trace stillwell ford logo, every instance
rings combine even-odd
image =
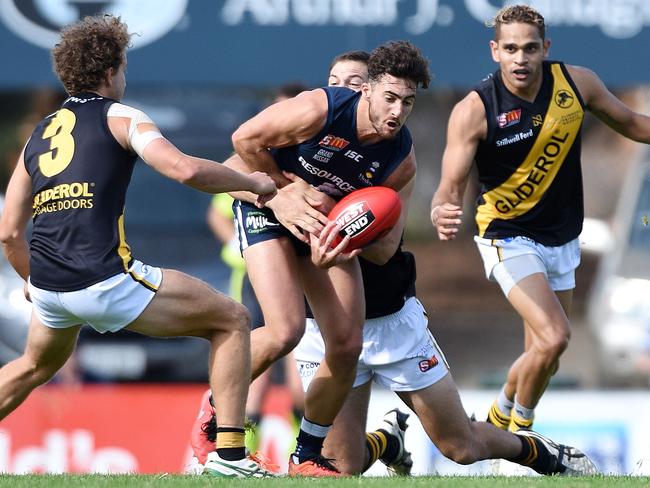
[[[163,36],[176,26],[183,19],[189,0],[169,0],[162,2],[158,0],[110,0],[106,1],[96,0],[0,0],[0,20],[16,35],[33,44],[48,49],[52,48],[58,40],[59,33],[62,28],[86,16],[107,13],[119,16],[128,26],[129,32],[136,34],[131,38],[132,48],[142,47],[155,41]]]

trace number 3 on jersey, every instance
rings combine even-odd
[[[76,123],[76,117],[74,113],[67,109],[60,109],[52,119],[43,132],[42,139],[50,139],[50,151],[44,153],[39,156],[39,167],[42,174],[47,177],[50,177],[60,173],[67,168],[73,157],[75,149],[75,142],[71,133]]]

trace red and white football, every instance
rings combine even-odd
[[[333,243],[334,247],[346,236],[351,236],[351,240],[345,251],[349,251],[364,247],[388,233],[398,221],[401,211],[401,201],[397,192],[387,187],[376,186],[356,190],[346,196],[338,202],[328,215],[330,221],[335,220],[341,227],[338,236]]]

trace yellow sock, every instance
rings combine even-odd
[[[533,424],[534,418],[528,419],[524,419],[518,416],[513,410],[508,429],[511,432],[515,432],[522,429],[526,429],[530,430]]]
[[[511,417],[507,413],[501,412],[495,401],[492,405],[488,413],[487,422],[488,422],[503,430],[507,430],[511,422]]]
[[[379,430],[372,432],[366,433],[366,445],[369,452],[369,459],[367,464],[364,468],[364,472],[366,470],[384,454],[388,446],[388,441],[385,434]]]

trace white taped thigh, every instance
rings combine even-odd
[[[519,282],[526,277],[536,273],[543,273],[547,275],[546,269],[543,263],[539,257],[533,254],[523,254],[505,260],[496,264],[493,269],[493,276],[500,286],[505,296],[507,297],[511,289]]]

